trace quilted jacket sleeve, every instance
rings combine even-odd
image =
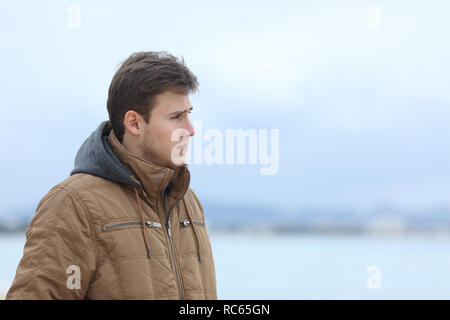
[[[26,231],[26,241],[23,252],[23,256],[17,268],[14,280],[7,294],[5,299],[84,299],[91,280],[95,271],[95,255],[94,234],[88,213],[82,202],[73,191],[63,186],[56,186],[40,201],[35,214]]]

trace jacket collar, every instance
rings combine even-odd
[[[130,169],[134,175],[132,177],[142,188],[144,193],[156,207],[161,197],[163,190],[165,190],[165,194],[168,195],[175,200],[180,200],[184,195],[189,187],[190,179],[190,174],[187,163],[177,168],[177,170],[173,170],[169,168],[160,166],[132,154],[128,152],[118,140],[112,129],[108,137],[108,141],[117,157],[122,161],[124,165]]]

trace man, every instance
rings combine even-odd
[[[112,79],[107,102],[109,121],[105,121],[91,134],[78,151],[71,176],[51,189],[40,202],[27,230],[24,251],[13,282],[5,299],[217,299],[215,271],[211,247],[205,224],[203,208],[194,192],[189,188],[190,174],[185,159],[187,144],[195,132],[188,115],[192,109],[189,95],[198,89],[197,79],[181,61],[166,52],[138,52],[125,60]]]

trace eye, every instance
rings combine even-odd
[[[177,115],[171,118],[172,119],[180,119],[180,116],[186,113],[187,112],[183,112],[183,113]],[[189,110],[188,113],[191,113],[193,111]]]

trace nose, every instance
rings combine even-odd
[[[186,128],[188,131],[190,136],[194,136],[195,134],[195,130],[190,120],[188,118],[187,120],[187,128]]]

